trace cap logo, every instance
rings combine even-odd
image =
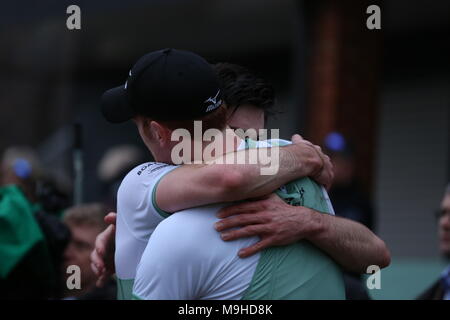
[[[208,103],[212,103],[208,105],[206,109],[206,112],[209,112],[217,108],[221,105],[222,101],[223,100],[217,100],[218,96],[220,92],[220,90],[219,89],[217,93],[214,97],[210,97],[203,102]]]
[[[127,89],[128,79],[127,79],[124,85],[124,89],[126,90]],[[129,77],[133,76],[132,75],[131,69],[129,72]]]

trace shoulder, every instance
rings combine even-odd
[[[128,173],[122,181],[117,194],[117,209],[119,216],[126,220],[129,226],[135,226],[132,228],[142,230],[139,232],[134,230],[145,238],[148,232],[151,232],[156,225],[162,219],[166,217],[165,213],[159,210],[154,201],[154,192],[159,181],[164,175],[177,167],[177,166],[154,162],[148,162],[137,166]]]
[[[150,178],[155,177],[161,174],[177,167],[177,166],[164,163],[156,162],[147,162],[139,165],[132,169],[128,173],[123,179],[122,184],[127,183],[131,183],[136,182]]]
[[[124,192],[139,192],[139,190],[144,189],[157,183],[161,177],[173,169],[177,168],[177,166],[156,162],[149,162],[138,165],[134,168],[125,176],[120,185],[118,192],[118,196]]]

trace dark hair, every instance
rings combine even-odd
[[[237,108],[242,105],[248,104],[264,110],[266,116],[273,114],[273,107],[275,103],[275,93],[271,84],[263,78],[259,77],[251,72],[246,68],[235,64],[227,63],[218,63],[213,65],[213,67],[219,79],[219,83],[222,91],[222,97],[228,108]]]

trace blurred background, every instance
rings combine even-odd
[[[323,145],[348,172],[342,179],[355,181],[365,216],[361,221],[369,226],[388,244],[393,258],[391,266],[382,271],[382,289],[368,292],[375,299],[412,299],[434,282],[446,264],[440,255],[437,238],[437,221],[433,212],[438,209],[450,176],[450,54],[450,1],[390,0],[383,1],[347,0],[166,0],[28,1],[16,0],[2,3],[0,14],[0,154],[14,146],[29,146],[34,150],[47,185],[57,197],[55,206],[62,209],[77,200],[85,203],[101,201],[114,208],[114,200],[109,197],[130,165],[150,160],[150,156],[139,139],[133,124],[112,125],[103,120],[99,111],[99,98],[105,90],[123,83],[131,66],[144,53],[166,47],[190,50],[202,55],[210,62],[229,62],[243,65],[270,81],[276,89],[278,114],[269,119],[268,128],[279,128],[282,139],[298,133],[315,143]],[[366,7],[375,3],[381,7],[381,30],[368,30]],[[81,7],[81,30],[68,30],[66,9],[71,3]],[[82,186],[82,193],[73,195],[76,183]],[[83,159],[83,165],[74,168],[74,159]]]

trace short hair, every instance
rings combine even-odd
[[[219,63],[212,65],[219,79],[219,83],[222,91],[222,97],[228,108],[237,108],[246,104],[252,105],[264,111],[266,116],[272,115],[274,113],[275,97],[275,92],[273,87],[269,82],[253,73],[245,67],[239,65],[228,63]]]
[[[91,203],[89,204],[85,204],[72,207],[68,209],[64,212],[63,221],[67,224],[79,226],[88,226],[97,227],[103,230],[108,225],[104,222],[104,218],[107,212],[106,208],[103,204],[99,203]]]

